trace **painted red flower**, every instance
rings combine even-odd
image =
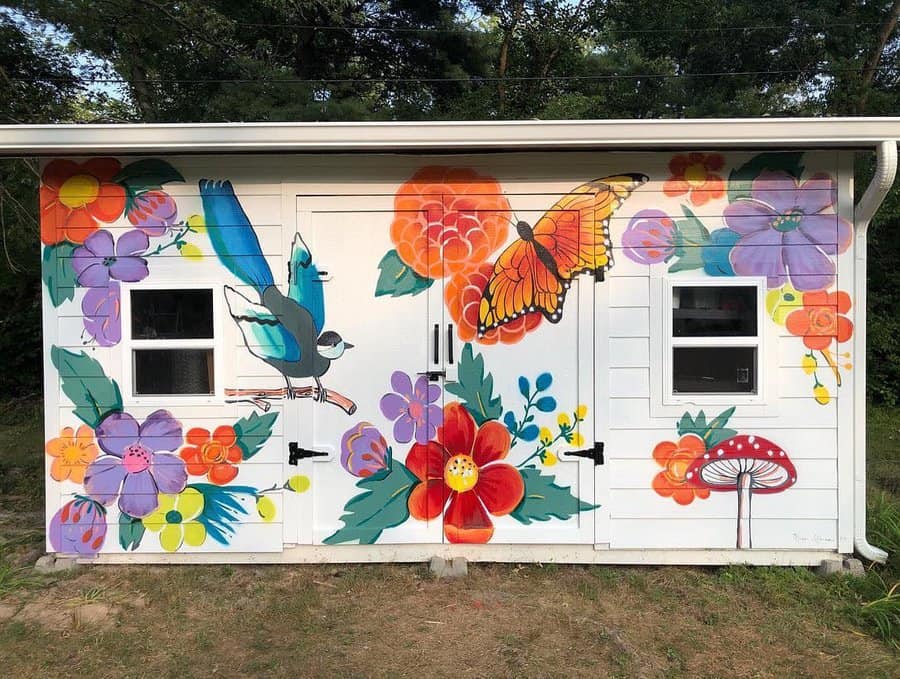
[[[829,293],[818,291],[803,294],[803,307],[792,312],[786,317],[786,328],[792,334],[803,338],[804,343],[809,349],[823,351],[828,349],[833,341],[846,342],[851,338],[853,331],[853,324],[844,314],[848,313],[851,307],[851,299],[847,292],[839,291]]]
[[[491,538],[495,529],[490,517],[507,515],[518,506],[524,495],[524,482],[518,469],[499,461],[506,457],[510,446],[510,436],[505,426],[496,421],[488,421],[478,427],[470,413],[460,403],[454,402],[444,407],[444,424],[438,429],[437,440],[412,446],[406,460],[406,467],[420,479],[408,500],[410,514],[418,520],[432,520],[443,514],[444,534],[450,543],[487,543]]]
[[[713,199],[722,198],[725,194],[725,183],[722,177],[716,173],[724,168],[724,158],[719,154],[690,153],[686,155],[675,155],[669,163],[669,168],[672,175],[663,185],[663,191],[668,196],[677,196],[689,193],[690,201],[698,206],[703,205]]]
[[[113,222],[123,214],[126,201],[126,192],[122,186],[112,181],[121,168],[119,161],[113,158],[95,158],[83,163],[62,159],[52,161],[44,168],[40,189],[41,239],[44,244],[51,245],[65,240],[80,244],[103,223]]]
[[[181,449],[179,455],[186,462],[188,474],[199,476],[206,475],[211,483],[224,486],[238,475],[237,465],[242,459],[242,452],[237,443],[237,436],[233,426],[223,425],[216,428],[212,435],[208,430],[201,428],[193,428],[188,431],[185,438],[189,445]]]

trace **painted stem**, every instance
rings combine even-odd
[[[744,472],[739,474],[737,482],[738,506],[737,533],[737,541],[736,545],[738,549],[746,549],[752,547],[751,529],[751,486],[752,478],[750,474]]]
[[[270,400],[283,399],[288,397],[288,390],[286,386],[278,389],[239,389],[225,388],[226,403],[247,402],[254,404],[265,412],[271,408]],[[340,408],[350,416],[357,410],[356,403],[339,393],[328,389],[324,389],[325,401]],[[315,398],[318,394],[318,388],[311,386],[306,387],[293,387],[293,398]]]

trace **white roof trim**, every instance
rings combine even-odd
[[[877,118],[782,118],[567,121],[283,123],[0,125],[0,155],[10,156],[59,154],[264,152],[285,151],[301,152],[410,151],[580,149],[584,150],[735,147],[822,148],[869,148],[884,141],[900,139],[900,117]]]

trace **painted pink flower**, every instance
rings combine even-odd
[[[441,390],[438,385],[429,383],[427,377],[423,375],[418,378],[414,387],[408,374],[396,370],[391,377],[391,385],[396,393],[385,394],[380,401],[380,408],[385,417],[395,421],[393,431],[396,442],[405,443],[410,441],[414,438],[419,443],[425,443],[435,436],[437,428],[443,421],[443,413],[439,405],[432,405],[440,398]]]
[[[139,194],[135,197],[129,210],[127,216],[132,225],[143,232],[148,236],[158,237],[166,234],[177,221],[178,215],[177,206],[172,196],[163,191],[157,190],[151,190]]]
[[[364,478],[387,468],[388,464],[388,452],[387,443],[385,439],[375,426],[367,422],[361,422],[345,432],[341,441],[341,464],[351,475]]]
[[[625,255],[630,259],[640,264],[653,264],[666,261],[673,255],[675,246],[674,242],[676,230],[674,220],[661,210],[653,209],[644,209],[635,214],[630,221],[622,237],[622,247]]]
[[[83,496],[75,496],[75,498],[64,504],[52,518],[49,526],[48,537],[54,551],[65,554],[86,555],[94,555],[102,548],[107,532],[107,514],[105,508],[99,503]]]

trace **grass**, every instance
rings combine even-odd
[[[221,674],[232,676],[419,676],[424,668],[434,676],[460,676],[761,677],[896,676],[900,637],[900,487],[900,410],[873,410],[870,420],[869,540],[892,553],[887,565],[868,565],[865,578],[819,577],[806,568],[698,568],[472,564],[469,578],[455,582],[434,581],[420,565],[259,567],[253,566],[110,567],[88,569],[63,577],[37,577],[20,559],[42,542],[43,468],[40,410],[18,406],[15,421],[0,421],[0,607],[21,609],[12,620],[0,621],[0,655],[9,676],[70,675],[127,676]],[[73,609],[100,603],[111,608],[111,624],[76,628],[70,623]]]

